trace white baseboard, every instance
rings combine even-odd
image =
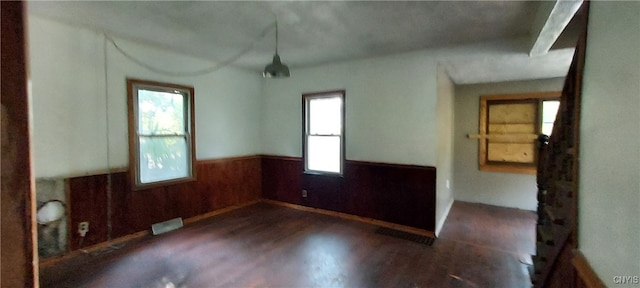
[[[445,210],[445,212],[443,216],[437,224],[436,222],[436,226],[435,233],[436,237],[438,236],[444,224],[454,202],[454,201],[453,197],[450,202],[448,204]]]

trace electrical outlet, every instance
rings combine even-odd
[[[80,222],[78,225],[78,234],[82,235],[80,236],[83,237],[84,237],[89,230],[89,222],[87,221],[83,221],[85,222]]]
[[[302,190],[302,197],[305,198],[307,197],[307,190]]]

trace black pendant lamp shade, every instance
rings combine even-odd
[[[265,68],[263,73],[263,77],[268,78],[285,78],[290,77],[290,73],[289,69],[285,64],[281,63],[280,57],[278,54],[278,24],[276,19],[276,47],[275,52],[272,63],[268,64]]]
[[[290,77],[290,73],[289,69],[286,65],[282,64],[279,55],[276,53],[273,57],[273,61],[265,67],[263,74],[263,77],[268,78],[283,78]]]

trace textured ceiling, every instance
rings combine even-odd
[[[233,65],[258,71],[271,59],[275,45],[273,25],[276,14],[279,22],[280,38],[279,53],[282,59],[292,70],[335,62],[393,54],[429,48],[450,47],[529,37],[531,27],[541,2],[503,1],[455,2],[412,1],[408,2],[331,1],[324,2],[308,1],[196,2],[153,2],[131,1],[126,2],[75,1],[71,2],[29,2],[28,13],[108,33],[113,36],[138,41],[214,61],[223,61],[248,48],[253,48]],[[558,57],[571,59],[570,51],[555,54],[554,61],[542,61],[534,74],[502,72],[488,78],[485,71],[481,81],[469,71],[457,66],[469,64],[476,69],[487,71],[499,70],[485,65],[520,66],[515,63],[492,63],[484,57],[478,63],[467,63],[474,60],[467,57],[463,64],[453,60],[447,64],[456,83],[466,83],[511,80],[504,77],[523,74],[520,78],[539,78],[563,76],[558,70],[567,71],[567,60],[555,61]],[[496,62],[514,56],[511,61],[525,61],[530,66],[547,56],[526,57],[528,47],[523,47],[522,51],[505,51]],[[464,71],[464,75],[454,75],[455,70]]]

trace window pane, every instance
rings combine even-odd
[[[309,134],[336,135],[341,135],[342,115],[341,116],[342,99],[339,97],[333,97],[331,98],[322,98],[310,99],[308,109],[310,125],[309,130]]]
[[[187,141],[184,137],[180,136],[174,137],[140,137],[140,183],[146,183],[188,177],[191,173],[189,164],[191,160],[188,151]]]
[[[145,135],[167,135],[184,134],[185,130],[184,103],[184,95],[177,93],[160,92],[140,89],[138,91],[138,114],[139,112],[138,125],[139,133]]]
[[[560,102],[556,100],[549,100],[543,101],[542,110],[542,124],[541,133],[547,135],[551,135],[553,130],[553,126],[560,103]]]
[[[340,154],[341,136],[309,136],[307,142],[308,146],[307,157],[307,170],[320,171],[339,173],[341,168],[340,162],[341,156]]]

